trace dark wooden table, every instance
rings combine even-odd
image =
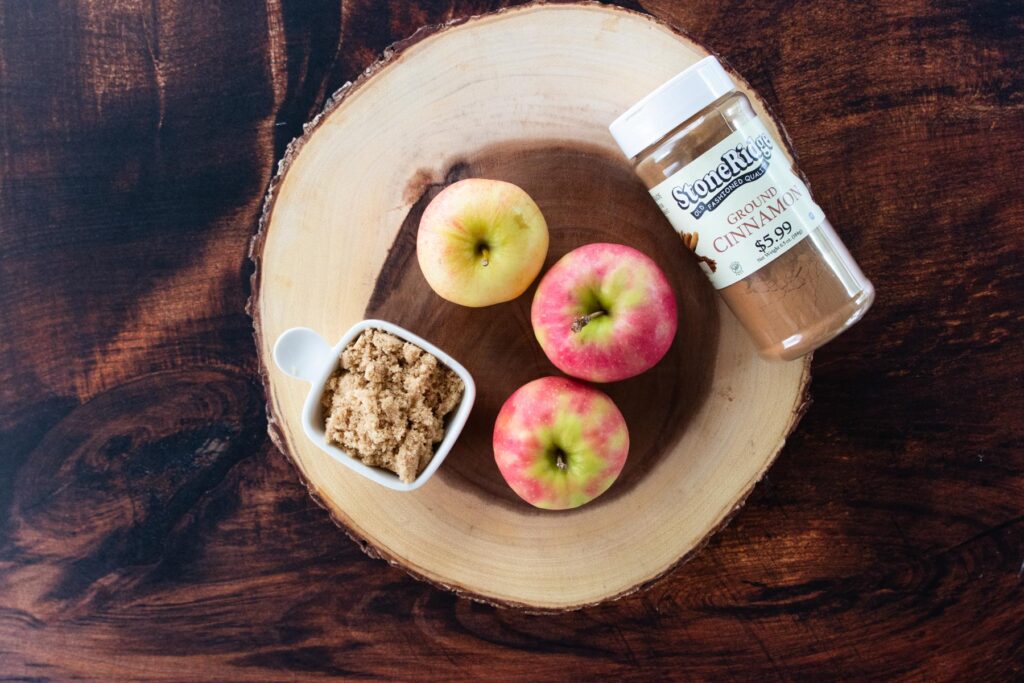
[[[386,46],[421,26],[494,9],[505,2],[120,2],[0,2],[0,674],[29,679],[283,679],[344,674],[359,678],[500,679],[615,678],[1005,680],[1024,677],[1024,348],[1021,343],[1024,272],[1024,5],[1015,2],[851,3],[644,2],[632,5],[676,24],[720,53],[762,93],[785,123],[817,196],[879,290],[869,317],[814,358],[813,405],[780,459],[740,513],[696,558],[640,595],[571,614],[535,616],[469,602],[427,586],[363,554],[308,497],[286,460],[269,444],[246,303],[251,269],[246,253],[269,179],[285,147],[334,90],[360,73]]]

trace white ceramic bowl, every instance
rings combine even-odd
[[[274,359],[279,368],[292,377],[309,382],[311,386],[303,408],[302,423],[305,434],[322,450],[350,469],[384,486],[397,491],[411,491],[420,487],[438,470],[464,427],[475,399],[475,384],[470,374],[462,365],[431,343],[401,327],[382,320],[368,319],[357,323],[345,333],[333,348],[316,332],[308,328],[298,327],[287,330],[276,341],[273,352]],[[337,367],[342,350],[363,331],[371,328],[386,331],[429,352],[454,371],[462,380],[464,387],[462,399],[455,411],[448,419],[443,439],[437,447],[431,460],[415,480],[409,483],[402,482],[397,475],[383,469],[369,466],[350,456],[342,449],[327,442],[320,403],[327,381]]]

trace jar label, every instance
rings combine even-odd
[[[725,288],[746,277],[782,255],[822,223],[825,215],[812,198],[806,186],[794,172],[790,161],[758,117],[739,125],[733,133],[651,190],[651,194],[687,246],[695,252],[716,289]]]

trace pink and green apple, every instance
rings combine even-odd
[[[446,188],[433,199],[422,215],[417,234],[417,256],[422,271],[430,287],[442,298],[464,306],[481,307],[508,301],[521,295],[539,274],[547,253],[549,236],[546,222],[538,206],[524,190],[511,183],[495,180],[474,178],[457,182]]]
[[[535,507],[558,510],[579,507],[604,493],[617,478],[626,461],[629,445],[628,430],[622,414],[606,394],[586,384],[565,377],[544,377],[524,385],[509,397],[498,414],[493,435],[493,446],[496,463],[504,479],[519,496]]]
[[[677,312],[675,296],[665,276],[652,259],[633,248],[621,244],[596,243],[583,246],[565,255],[544,275],[536,291],[532,306],[531,317],[535,336],[550,361],[566,374],[593,382],[612,382],[635,376],[653,367],[670,348],[677,329]]]

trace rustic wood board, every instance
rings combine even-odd
[[[268,388],[271,434],[296,465],[312,494],[369,551],[431,582],[481,600],[536,609],[572,609],[626,594],[662,575],[722,526],[764,473],[805,409],[809,362],[773,363],[758,358],[747,335],[726,309],[612,143],[606,125],[633,102],[707,53],[693,41],[642,15],[608,7],[537,5],[421,33],[395,49],[352,87],[343,90],[288,151],[268,199],[253,254],[258,263],[251,309]],[[680,334],[667,357],[651,373],[604,387],[617,402],[631,429],[628,465],[613,489],[596,503],[565,514],[537,511],[518,499],[502,480],[491,455],[491,431],[500,405],[516,388],[537,377],[557,373],[534,341],[528,317],[532,291],[508,304],[475,310],[447,303],[430,291],[417,265],[414,248],[419,216],[441,187],[463,177],[497,178],[518,184],[536,198],[552,230],[547,266],[578,245],[601,241],[625,242],[654,257],[669,276],[679,297]],[[478,401],[461,438],[434,480],[412,494],[388,491],[342,467],[304,437],[299,419],[308,384],[286,376],[269,361],[276,337],[292,326],[311,326],[333,343],[351,324],[369,317],[393,321],[432,341],[466,365],[478,384]]]
[[[880,292],[866,319],[814,355],[813,405],[743,509],[692,560],[645,591],[589,609],[542,616],[466,601],[365,556],[310,498],[294,467],[267,438],[263,389],[248,315],[249,246],[276,163],[328,96],[417,29],[516,3],[503,0],[271,0],[265,3],[98,2],[0,3],[0,575],[0,675],[20,680],[322,680],[329,677],[387,680],[564,680],[568,673],[581,679],[1006,681],[1024,678],[1024,499],[1024,350],[1020,302],[1024,293],[1024,208],[1015,179],[1024,160],[1023,6],[1007,2],[757,3],[734,0],[643,0],[642,8],[711,46],[748,79],[784,122],[817,198]]]

